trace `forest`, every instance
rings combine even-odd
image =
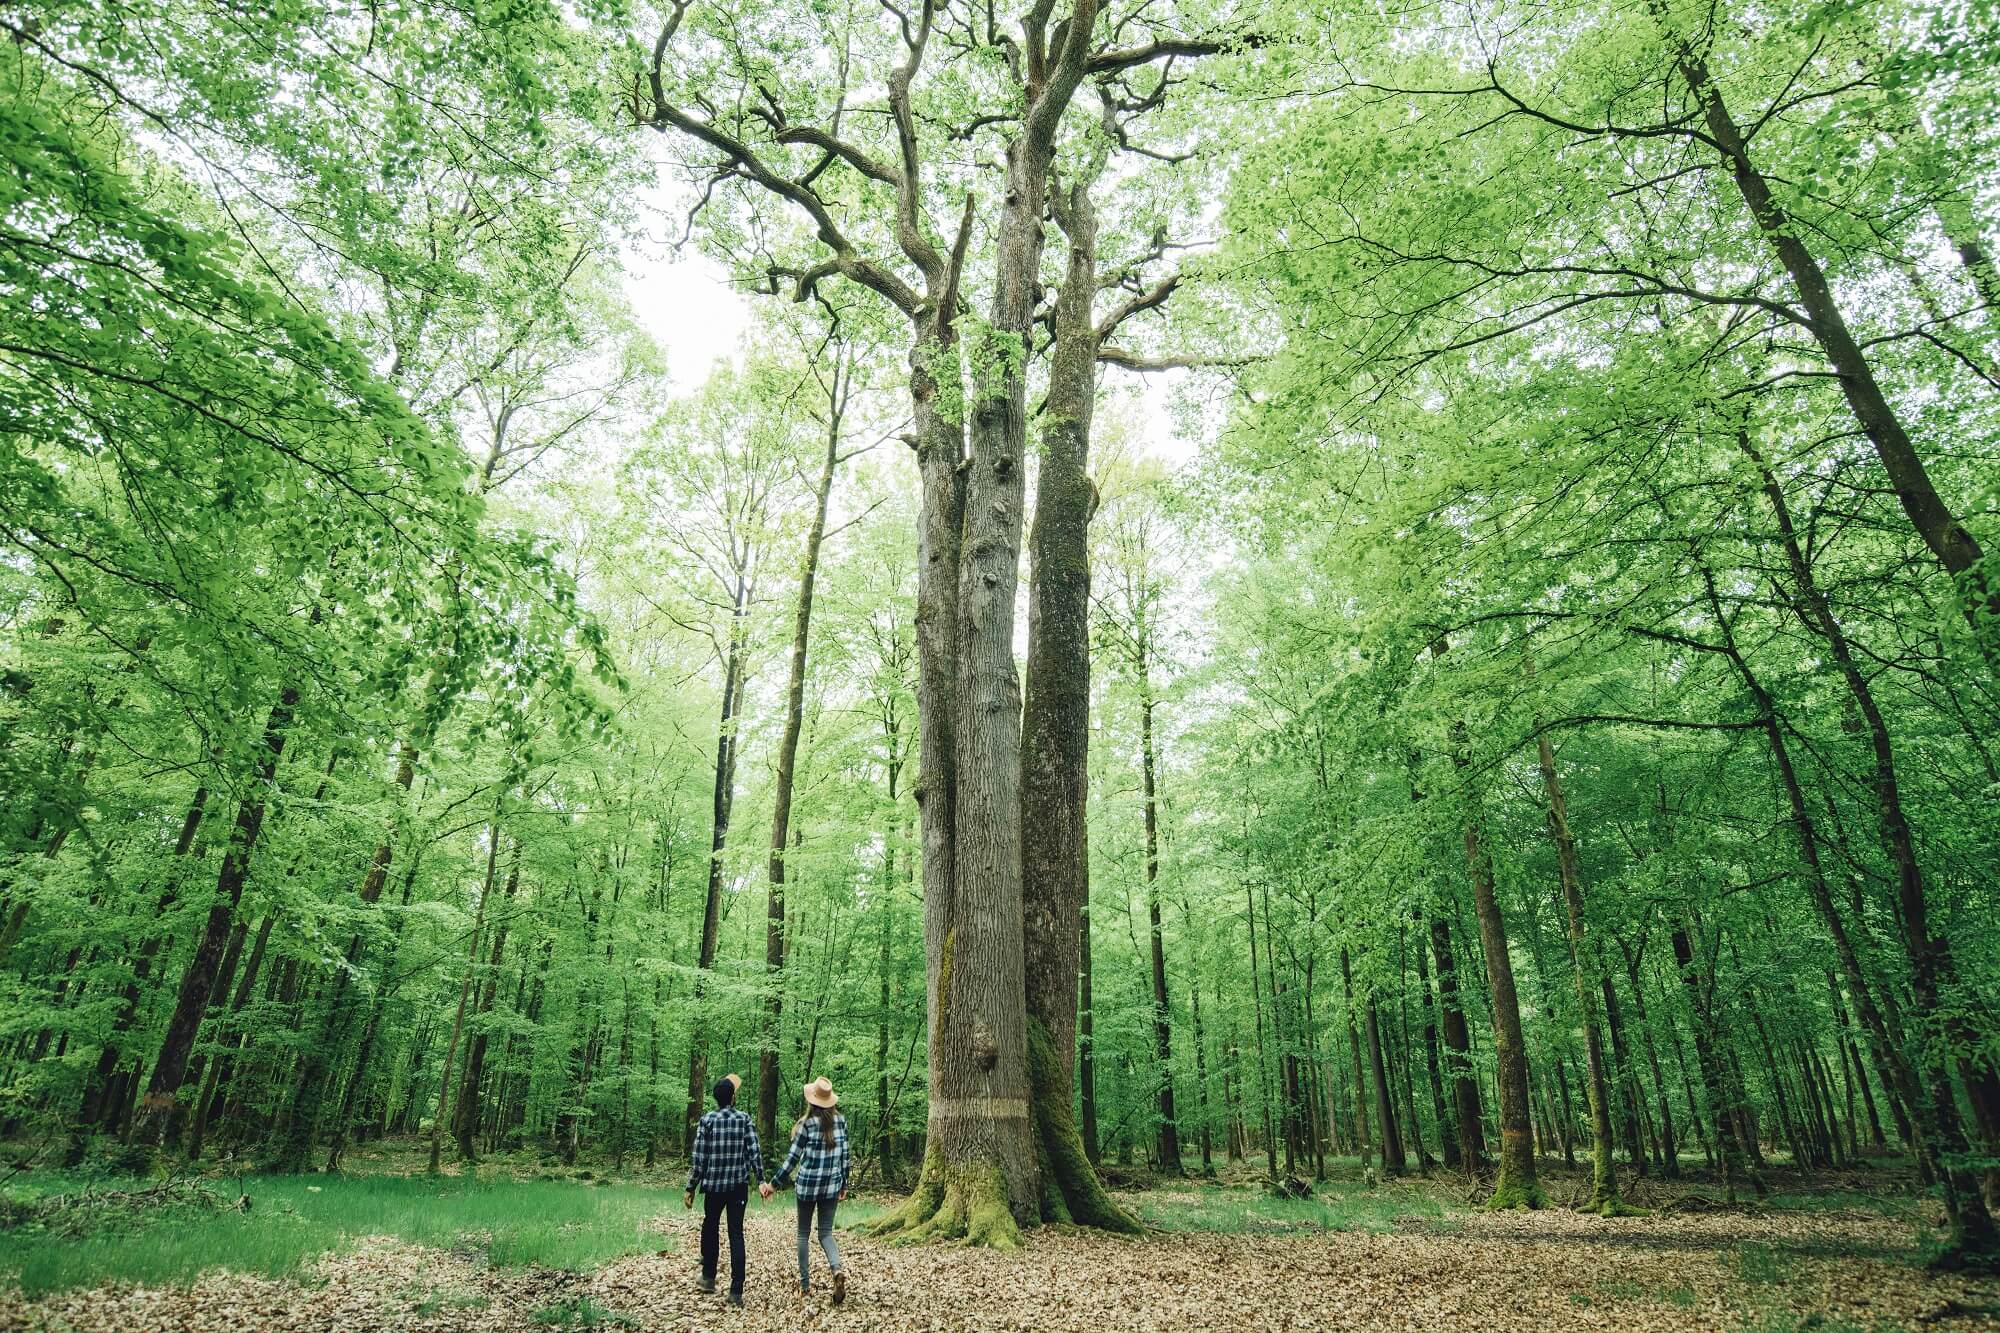
[[[854,1159],[841,1224],[856,1293],[839,1318],[870,1328],[1444,1327],[1981,1328],[2000,1310],[2000,12],[1956,0],[329,0],[0,0],[0,1327],[788,1326],[803,1318],[779,1211],[751,1200],[749,1309],[701,1305],[680,1185],[716,1080],[733,1072],[772,1171],[819,1076],[837,1086]]]

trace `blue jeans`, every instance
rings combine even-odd
[[[834,1222],[838,1201],[837,1195],[817,1199],[796,1198],[797,1218],[797,1244],[801,1290],[810,1290],[810,1244],[816,1214],[818,1239],[830,1270],[839,1271],[841,1263],[834,1235]]]

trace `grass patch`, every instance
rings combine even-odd
[[[68,1234],[42,1219],[0,1231],[0,1278],[12,1279],[27,1295],[116,1281],[180,1285],[216,1268],[275,1277],[290,1277],[319,1254],[349,1248],[363,1236],[384,1235],[432,1247],[470,1249],[499,1266],[539,1265],[578,1272],[621,1256],[666,1247],[667,1238],[643,1233],[642,1224],[675,1202],[658,1190],[626,1185],[586,1187],[560,1182],[381,1176],[345,1177],[252,1176],[216,1182],[217,1192],[231,1200],[240,1192],[250,1197],[245,1210],[179,1205],[127,1212],[89,1211],[89,1226]],[[53,1172],[11,1183],[8,1202],[17,1206],[56,1194],[145,1187],[144,1181],[84,1180]]]
[[[1806,1193],[1773,1194],[1763,1202],[1766,1207],[1779,1210],[1803,1212],[1856,1211],[1881,1216],[1898,1216],[1908,1211],[1908,1201],[1902,1202],[1856,1191],[1833,1190],[1824,1192]]]
[[[839,1205],[836,1215],[836,1228],[842,1230],[861,1227],[871,1222],[889,1209],[893,1205],[878,1199],[851,1197]]]
[[[1633,1302],[1662,1302],[1680,1308],[1690,1308],[1696,1303],[1696,1295],[1691,1287],[1681,1284],[1656,1288],[1630,1279],[1618,1279],[1600,1283],[1597,1289],[1600,1294],[1610,1300]]]
[[[563,1328],[615,1326],[634,1327],[638,1322],[634,1317],[611,1309],[586,1296],[563,1299],[534,1311],[532,1317],[537,1324]]]
[[[1442,1204],[1433,1199],[1377,1191],[1325,1189],[1306,1200],[1274,1198],[1260,1191],[1199,1187],[1189,1190],[1130,1195],[1121,1200],[1149,1226],[1169,1232],[1264,1233],[1305,1230],[1382,1232],[1399,1229],[1415,1222],[1431,1227],[1450,1225]]]
[[[1746,1241],[1737,1246],[1732,1257],[1732,1268],[1739,1280],[1752,1285],[1776,1285],[1789,1281],[1788,1261],[1780,1251],[1769,1245]]]

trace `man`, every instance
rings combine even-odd
[[[701,1235],[702,1276],[697,1289],[704,1293],[714,1293],[719,1257],[718,1225],[726,1212],[732,1277],[727,1299],[730,1306],[741,1307],[745,1268],[744,1215],[750,1184],[764,1181],[760,1145],[750,1116],[733,1105],[742,1077],[732,1073],[717,1083],[712,1090],[718,1108],[703,1115],[697,1128],[684,1195],[684,1207],[691,1209],[697,1187],[704,1193],[704,1217]]]

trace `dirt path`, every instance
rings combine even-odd
[[[675,1253],[627,1259],[588,1275],[486,1270],[475,1255],[378,1242],[321,1264],[304,1284],[215,1275],[186,1291],[130,1288],[67,1293],[31,1303],[0,1295],[0,1328],[157,1330],[244,1329],[534,1330],[599,1320],[598,1326],[685,1330],[843,1330],[1437,1329],[1548,1330],[1552,1328],[1754,1329],[2000,1328],[2000,1281],[1929,1277],[1912,1265],[1908,1225],[1864,1214],[1810,1216],[1720,1214],[1609,1220],[1557,1213],[1454,1217],[1442,1227],[1388,1234],[1175,1235],[1132,1241],[1045,1232],[1014,1255],[936,1247],[902,1248],[842,1234],[852,1293],[844,1307],[802,1302],[793,1285],[790,1209],[772,1205],[749,1215],[750,1276],[741,1313],[693,1291],[698,1219],[676,1208],[655,1221]]]

